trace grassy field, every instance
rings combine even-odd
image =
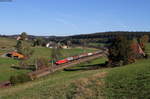
[[[3,81],[7,80],[11,77],[10,76],[19,74],[23,73],[30,72],[30,70],[18,70],[11,67],[14,66],[18,66],[19,60],[17,60],[9,58],[0,57],[0,82]],[[1,55],[10,51],[13,50],[15,45],[16,45],[16,41],[15,39],[0,37],[0,55]],[[46,58],[51,59],[50,54],[51,56],[51,50],[50,48],[40,47],[33,47],[32,50],[33,48],[34,52],[32,56],[28,62],[32,64],[33,64],[34,59],[38,58],[36,57],[41,57],[41,56]],[[63,49],[62,52],[63,56],[61,58],[67,57],[70,56],[77,55],[81,53],[83,53],[83,49],[79,48],[74,48],[70,49]],[[94,49],[88,49],[88,48],[84,51],[87,52],[91,52],[96,50]],[[31,43],[25,42],[26,43],[30,44]]]
[[[87,45],[93,46],[97,46],[102,47],[106,44],[102,43],[90,43]]]
[[[0,82],[3,81],[8,80],[11,75],[14,75],[27,72],[29,71],[23,70],[16,70],[10,67],[13,66],[17,65],[18,61],[13,59],[0,57]],[[16,40],[14,39],[2,37],[0,37],[0,55],[1,55],[7,52],[14,50],[14,46],[16,45]]]
[[[23,73],[30,72],[30,70],[18,70],[11,67],[13,66],[18,66],[18,64],[19,60],[17,60],[9,58],[2,58],[1,56],[0,61],[0,82],[3,81],[8,80],[10,76]],[[37,57],[42,57],[40,56],[45,57],[47,57],[45,58],[51,59],[50,55],[51,53],[51,49],[42,47],[34,47],[36,48],[32,48],[34,49],[34,53],[30,60],[28,61],[32,64],[33,64],[33,60]],[[83,50],[79,48],[75,48],[73,49],[63,49],[62,52],[63,54],[62,58],[74,55],[79,55],[77,54],[83,53]],[[90,52],[95,51],[95,49],[86,49],[86,52]]]
[[[5,52],[12,50],[16,43],[16,41],[17,40],[8,38],[2,37],[0,37],[0,55],[4,53]]]
[[[116,98],[120,99],[124,98],[125,99],[133,97],[135,99],[139,99],[138,96],[144,97],[144,93],[148,98],[148,90],[150,87],[149,79],[150,75],[149,68],[150,70],[150,64],[149,66],[150,59],[146,60],[141,60],[133,64],[127,65],[122,67],[112,68],[106,68],[95,70],[87,70],[67,71],[59,71],[54,73],[54,74],[38,79],[34,81],[19,85],[15,86],[11,88],[2,90],[0,91],[0,95],[2,99],[36,99],[48,99],[46,98],[55,99],[63,99],[67,99],[69,93],[69,97],[77,97],[74,99],[80,99],[82,96],[85,97],[89,97],[89,99],[101,99],[100,96],[102,94],[101,91],[99,91],[101,84],[99,84],[100,82],[95,87],[95,82],[97,82],[98,81],[94,79],[100,79],[96,76],[94,75],[99,75],[99,77],[101,73],[106,72],[106,77],[102,80],[104,80],[107,87],[105,90],[106,91],[105,95],[110,99],[116,99]],[[84,68],[84,66],[95,64],[99,64],[104,63],[105,59],[106,58],[101,58],[103,59],[99,59],[93,60],[90,64],[88,63],[84,63],[84,65],[80,66],[78,64],[78,68]],[[99,97],[94,97],[94,95],[96,95]],[[147,98],[141,98],[144,99],[149,99]],[[77,98],[78,95],[80,98]],[[89,78],[91,79],[93,80],[89,80]],[[91,98],[91,94],[93,95]],[[72,68],[75,69],[77,68]],[[76,85],[73,84],[75,83]],[[86,92],[88,93],[83,93]]]
[[[132,64],[122,67],[114,68],[110,70],[106,78],[105,77],[106,90],[105,88],[106,94],[106,96],[112,99],[145,99],[149,99],[150,97],[150,64],[150,59],[146,59],[148,60],[141,60],[134,64]]]
[[[1,56],[4,52],[5,53],[9,51],[13,51],[14,49],[15,44],[16,46],[17,40],[11,38],[1,37],[0,38],[0,54]],[[25,44],[30,44],[31,46],[31,43],[26,41],[25,40]]]
[[[42,57],[40,56],[45,57],[51,59],[50,57],[51,53],[51,50],[53,49],[42,47],[35,47],[34,49],[33,47],[34,53],[32,57],[33,58],[38,57]],[[61,50],[62,56],[61,58],[64,58],[69,56],[78,55],[84,52],[84,50],[81,48],[72,48],[70,49],[63,49]],[[97,50],[95,49],[87,48],[85,51],[85,52],[92,52]]]
[[[146,46],[146,51],[150,56],[150,44],[149,42]]]
[[[57,94],[62,95],[63,95],[64,90],[61,90],[61,88],[68,85],[74,81],[81,78],[88,77],[95,74],[106,70],[104,69],[100,70],[87,70],[69,71],[60,71],[56,72],[53,74],[39,79],[31,82],[26,83],[21,85],[15,86],[9,89],[5,89],[2,91],[1,89],[0,94],[1,98],[10,99],[36,99],[42,98],[44,99],[49,98],[51,97],[53,99],[55,98],[50,96],[52,95],[52,96]],[[105,62],[105,60],[104,58],[100,58],[95,60],[94,60],[89,63],[84,63],[85,66],[88,65],[96,64],[100,64]],[[55,93],[55,88],[58,89],[60,88],[60,91]],[[84,68],[85,67],[80,67],[80,68]],[[60,99],[60,97],[57,98]],[[81,66],[81,64],[79,65]]]
[[[18,70],[11,67],[14,66],[18,66],[18,61],[13,59],[7,58],[0,58],[0,82],[3,81],[8,80],[10,76],[19,74],[23,73],[30,72],[29,70]]]
[[[106,58],[102,57],[104,58],[99,58],[89,62],[83,63],[76,65],[76,67],[67,68],[67,71],[62,70],[56,72],[51,75],[46,76],[37,80],[22,84],[6,89],[2,90],[0,90],[0,99],[48,99],[46,98],[53,99],[64,99],[68,99],[72,98],[77,99],[85,99],[86,96],[87,98],[88,99],[102,99],[101,94],[108,97],[108,99],[129,99],[127,98],[134,99],[149,99],[150,81],[150,59],[144,60],[140,60],[133,64],[115,68],[103,68],[95,70],[87,70],[86,68],[94,66],[99,66],[106,61]],[[10,74],[9,71],[13,71],[12,74],[14,70],[10,69],[10,65],[19,62],[16,60],[10,59],[8,60],[4,58],[0,58],[1,65],[0,70],[1,75],[3,80],[9,78],[6,78],[6,75]],[[31,59],[33,59],[36,57],[43,56],[49,58],[51,51],[47,48],[39,47],[37,48],[32,48],[35,50],[34,54]],[[79,48],[74,48],[76,49],[69,49],[63,50],[64,56],[62,57],[65,57],[75,55],[83,52],[83,50]],[[104,73],[103,72],[107,74],[105,76],[102,80],[101,76],[101,73]],[[88,49],[85,51],[89,52],[94,51],[94,49]],[[150,44],[148,44],[147,51],[150,52]],[[6,65],[6,72],[2,72],[4,71],[2,70]],[[20,71],[15,70],[15,74],[16,73],[20,73]],[[104,80],[105,84],[104,86],[102,82],[100,82]],[[95,75],[99,75],[98,79]],[[28,71],[22,71],[25,72],[30,72]],[[101,80],[96,80],[99,79]]]

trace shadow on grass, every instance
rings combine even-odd
[[[102,64],[98,64],[90,65],[86,65],[78,66],[75,68],[71,67],[73,68],[69,67],[71,68],[65,68],[64,71],[73,71],[86,70],[94,70],[104,68],[106,67],[104,63]]]
[[[29,70],[34,71],[35,69],[33,65],[29,65],[31,66],[21,67],[15,66],[11,66],[11,68],[19,70]]]

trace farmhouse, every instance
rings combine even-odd
[[[25,58],[25,56],[14,51],[12,52],[10,52],[6,54],[6,56],[14,58],[21,59]]]
[[[59,46],[55,46],[55,43],[51,42],[47,43],[46,46],[47,48],[51,48],[56,47],[56,48]],[[68,46],[63,44],[59,44],[60,46],[59,47],[65,49],[70,48]]]

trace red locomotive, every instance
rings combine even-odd
[[[64,60],[59,60],[56,62],[54,63],[57,65],[63,64],[68,62],[68,60],[66,59],[62,59]]]

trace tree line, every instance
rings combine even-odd
[[[139,38],[136,38],[130,39],[126,36],[122,35],[119,35],[117,36],[113,39],[112,39],[110,44],[108,46],[109,51],[108,60],[109,58],[107,65],[112,67],[125,65],[128,64],[133,63],[137,60],[143,58],[148,58],[148,54],[146,50],[146,44],[147,44],[149,40],[149,36],[147,35],[145,35]]]

